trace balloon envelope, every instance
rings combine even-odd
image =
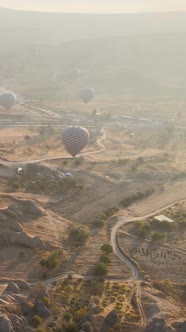
[[[76,68],[72,68],[68,70],[68,78],[72,80],[75,79],[77,79],[80,75],[80,70]]]
[[[15,94],[14,94],[10,92],[4,92],[0,94],[0,105],[4,107],[7,111],[8,110],[14,105],[16,101],[16,97]]]
[[[83,88],[80,90],[80,94],[81,100],[82,98],[84,102],[87,103],[92,99],[95,97],[95,90],[92,88]]]
[[[74,157],[88,144],[89,140],[89,133],[85,128],[76,126],[72,126],[63,130],[62,135],[62,142],[66,150]]]

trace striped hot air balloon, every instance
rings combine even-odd
[[[14,94],[11,92],[7,91],[0,94],[0,105],[6,109],[7,110],[8,110],[14,105],[16,101],[16,97],[15,94]]]
[[[80,90],[80,94],[81,100],[82,98],[84,102],[87,103],[92,99],[95,97],[95,90],[92,88],[83,88]]]
[[[89,140],[89,133],[85,128],[77,126],[72,126],[63,130],[62,135],[62,142],[64,146],[68,153],[69,153],[74,157],[88,144]]]

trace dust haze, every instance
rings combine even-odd
[[[186,283],[186,102],[186,11],[155,12],[149,13],[107,14],[50,13],[14,10],[1,7],[0,15],[0,216],[0,332],[42,331],[133,332],[184,332],[186,324]]]

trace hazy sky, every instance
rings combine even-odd
[[[186,10],[186,0],[0,0],[0,6],[18,9],[25,10],[53,11],[60,12],[103,12],[108,13],[131,12],[137,12],[166,11],[179,11]]]

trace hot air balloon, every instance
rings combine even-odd
[[[72,80],[77,79],[80,75],[80,70],[76,68],[70,68],[68,71],[67,75],[70,80]]]
[[[15,94],[14,94],[11,92],[10,92],[6,91],[8,92],[4,92],[0,94],[0,105],[2,106],[7,110],[9,110],[15,103],[16,102],[16,98]]]
[[[95,90],[92,88],[83,88],[80,90],[80,94],[81,100],[82,98],[84,102],[87,103],[92,99],[95,97]]]
[[[89,140],[89,133],[85,128],[76,126],[70,126],[72,127],[65,128],[62,133],[62,142],[66,150],[74,157],[88,144]]]

